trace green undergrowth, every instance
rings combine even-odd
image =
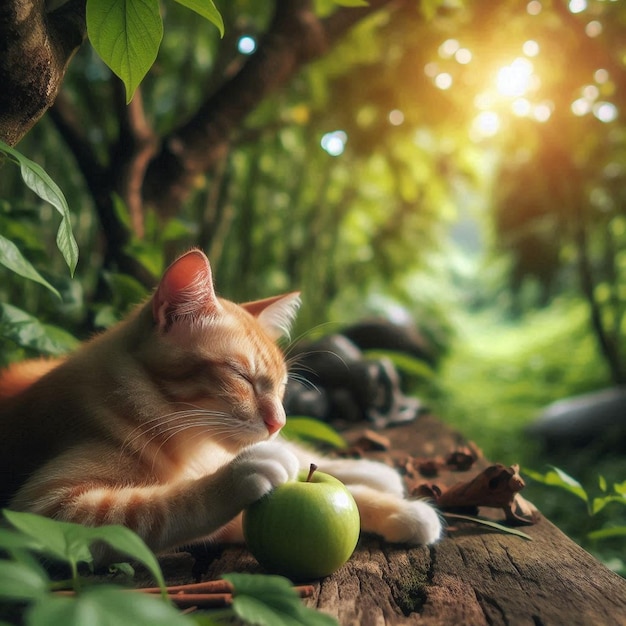
[[[545,474],[551,465],[558,466],[579,482],[583,491],[597,498],[607,496],[599,486],[623,483],[626,478],[626,460],[616,454],[600,453],[593,448],[547,452],[525,431],[545,406],[560,399],[610,386],[608,371],[599,355],[594,338],[590,334],[586,307],[582,304],[562,302],[528,315],[521,321],[507,321],[489,313],[459,315],[456,320],[456,344],[439,372],[437,392],[431,403],[436,414],[479,446],[491,461],[507,464],[519,463],[527,485],[523,495],[529,499],[552,521],[574,540],[622,575],[626,572],[626,548],[623,536],[611,536],[610,529],[626,526],[626,507],[612,501],[600,511],[590,513],[582,500],[558,485],[544,483],[531,477]]]
[[[527,315],[523,321],[504,321],[493,314],[460,314],[456,321],[456,343],[439,374],[439,392],[433,402],[436,412],[447,422],[475,441],[490,459],[505,463],[541,462],[536,445],[524,432],[525,427],[535,419],[544,406],[552,402],[609,385],[608,373],[598,354],[594,340],[588,331],[587,311],[583,305],[568,305],[564,303]]]
[[[232,604],[228,608],[194,612],[189,614],[178,611],[167,596],[164,576],[156,557],[136,534],[123,526],[105,526],[94,528],[50,519],[29,513],[4,510],[0,518],[0,625],[5,626],[85,626],[89,624],[107,626],[216,626],[227,623],[252,624],[260,626],[337,626],[336,619],[305,606],[289,581],[284,577],[255,574],[233,573],[222,576],[233,587]],[[93,578],[95,555],[104,542],[119,555],[145,566],[161,589],[161,594],[128,593],[128,585],[119,584],[119,574],[132,579],[135,570],[126,561],[110,568],[108,583]],[[64,567],[71,573],[68,580],[53,579],[43,563]]]

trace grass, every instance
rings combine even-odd
[[[609,483],[625,481],[626,477],[626,459],[617,455],[599,455],[592,449],[564,452],[550,458],[524,430],[547,404],[560,399],[611,385],[608,372],[598,353],[594,339],[589,332],[586,308],[580,303],[557,302],[547,309],[528,314],[523,321],[504,320],[491,313],[459,314],[454,320],[457,334],[454,346],[442,366],[432,407],[439,416],[482,448],[488,459],[508,465],[514,463],[543,472],[549,464],[557,465],[579,480],[591,494],[599,489],[599,477],[603,476]],[[626,548],[623,541],[592,542],[588,538],[588,533],[599,528],[626,523],[626,507],[614,504],[594,518],[588,517],[584,504],[569,494],[529,481],[524,495],[534,502],[544,514],[576,541],[619,573],[626,574]]]
[[[586,311],[580,304],[569,308],[564,304],[530,314],[521,322],[503,321],[491,313],[460,314],[455,321],[457,335],[455,344],[440,373],[440,393],[434,403],[438,414],[482,447],[488,457],[504,463],[533,461],[538,448],[524,435],[524,429],[547,404],[565,397],[600,388],[609,384],[607,372],[597,353],[594,341],[587,331]]]

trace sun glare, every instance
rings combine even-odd
[[[533,64],[526,58],[519,57],[509,65],[501,68],[497,74],[496,83],[497,90],[502,96],[513,97],[520,97],[526,94],[532,83],[533,69]]]

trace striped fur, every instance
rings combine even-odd
[[[387,466],[365,462],[312,459],[313,453],[284,442],[276,435],[285,422],[282,397],[287,375],[285,360],[274,339],[288,330],[300,300],[296,293],[238,306],[215,295],[209,263],[203,252],[192,250],[170,266],[150,301],[138,307],[125,321],[87,343],[66,360],[28,362],[11,367],[0,378],[0,505],[90,525],[123,524],[138,532],[156,552],[201,539],[241,540],[238,513],[277,485],[294,478],[299,469],[314,460],[351,486],[362,512],[365,530],[376,532],[393,541],[429,543],[438,539],[441,527],[437,515],[427,504],[403,500],[400,477]]]

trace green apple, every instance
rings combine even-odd
[[[345,485],[330,475],[316,471],[316,466],[312,464],[310,472],[302,471],[297,480],[279,486],[245,510],[243,516],[244,535],[248,548],[263,567],[269,571],[283,575],[294,580],[306,580],[330,575],[348,560],[356,547],[360,530],[360,517],[355,501]]]

